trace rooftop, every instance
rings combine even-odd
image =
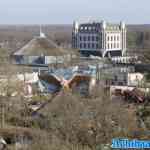
[[[82,31],[86,31],[89,32],[87,31],[93,32],[91,31],[95,32],[93,31],[99,31],[100,28],[101,30],[103,22],[88,22],[86,23],[82,23],[79,25],[79,29],[82,33]],[[114,30],[112,31],[116,30],[117,31],[121,29],[121,24],[118,24],[106,23],[106,30],[111,30],[109,31]]]
[[[57,46],[57,44],[56,44],[51,40],[50,40],[45,37],[46,38],[40,37],[35,37],[30,41],[23,47],[14,53],[14,55],[20,55],[35,56],[42,56],[40,55],[49,56],[56,56],[63,55],[67,54],[67,51]]]

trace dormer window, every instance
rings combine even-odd
[[[80,29],[83,30],[83,29],[82,25]]]
[[[86,25],[84,29],[87,30],[88,28],[87,29]]]
[[[87,28],[90,30],[91,30],[91,27]]]

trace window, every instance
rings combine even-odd
[[[86,43],[84,43],[84,47],[86,50]]]
[[[117,40],[119,41],[119,36],[117,36]]]
[[[96,49],[100,48],[99,47],[98,43],[97,45],[96,43]]]
[[[116,41],[116,36],[114,36],[114,41]]]
[[[95,48],[95,44],[93,42],[92,44],[92,48]]]
[[[88,43],[88,48],[90,48],[90,43]]]
[[[91,30],[91,27],[89,25],[88,29]]]
[[[96,41],[100,40],[99,39],[98,35],[97,37],[96,35]]]
[[[107,46],[108,50],[110,48],[108,43]]]
[[[94,35],[93,37],[92,35],[92,41],[96,40],[95,39]]]
[[[110,40],[108,35],[107,40],[109,41]]]
[[[117,48],[119,48],[119,42],[117,45]]]
[[[117,75],[115,75],[114,78],[115,81],[119,80],[118,79]]]
[[[87,30],[88,28],[87,29],[86,25],[84,29]]]
[[[80,36],[80,41],[82,41],[82,36]]]
[[[91,39],[89,35],[88,37],[88,41],[92,40]]]
[[[113,44],[111,42],[111,50],[113,48]]]
[[[111,41],[113,41],[113,36],[111,36]]]
[[[80,47],[82,50],[82,44],[80,42]]]
[[[114,43],[114,48],[116,48],[116,43]]]
[[[86,41],[86,36],[84,36],[84,41]]]

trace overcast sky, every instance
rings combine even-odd
[[[121,20],[123,20],[128,23],[137,24],[135,23],[144,24],[150,24],[150,0],[1,0],[0,5],[0,24],[70,24],[75,20],[85,20],[93,18],[99,20],[105,20],[111,22],[118,22]]]

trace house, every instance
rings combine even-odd
[[[103,68],[102,69],[100,73],[100,78],[105,81],[106,81],[106,86],[107,84],[111,85],[120,86],[118,85],[124,86],[128,84],[128,74],[133,72],[134,71],[134,67],[132,66],[128,66],[120,65],[122,66],[117,65],[113,66],[115,65],[110,65],[109,67]]]

